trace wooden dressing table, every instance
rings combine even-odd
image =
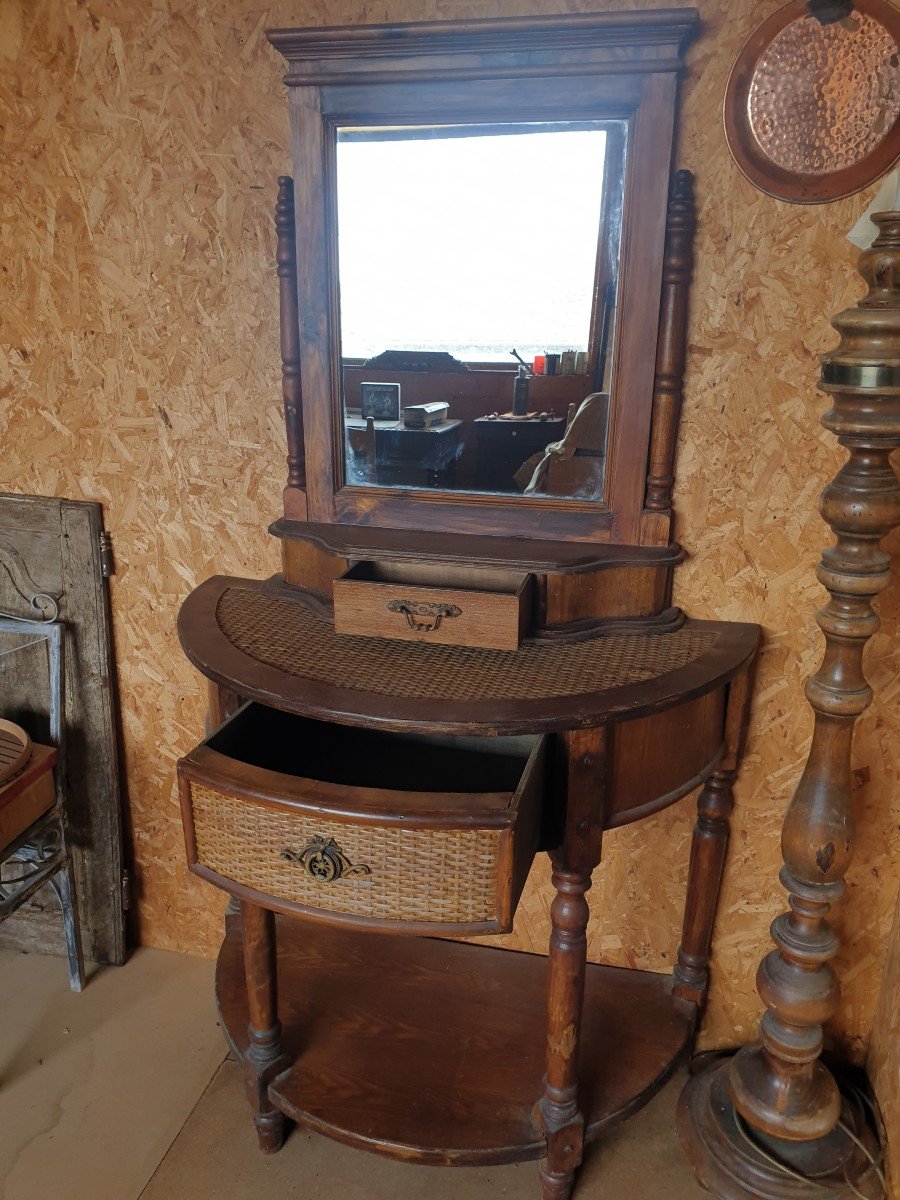
[[[585,1142],[643,1105],[689,1051],[707,985],[707,962],[758,633],[755,626],[688,620],[669,604],[671,572],[684,555],[670,537],[672,467],[680,399],[693,212],[690,176],[680,173],[668,204],[680,48],[696,26],[695,10],[270,32],[288,62],[295,175],[281,180],[276,214],[289,475],[282,517],[270,528],[283,547],[283,573],[267,581],[214,577],[187,598],[178,621],[183,648],[210,683],[210,735],[178,764],[188,856],[192,871],[232,894],[216,985],[225,1034],[242,1061],[261,1148],[278,1150],[287,1117],[346,1142],[403,1159],[448,1165],[540,1159],[544,1200],[569,1197]],[[347,484],[342,356],[336,199],[341,187],[341,130],[373,130],[372,140],[484,136],[568,134],[574,124],[604,147],[601,216],[581,398],[591,392],[599,350],[599,295],[617,294],[607,466],[601,495],[555,497]],[[587,894],[605,830],[654,814],[701,784],[682,941],[673,978],[586,963]],[[548,958],[445,939],[508,931],[534,855],[551,854],[555,895]]]

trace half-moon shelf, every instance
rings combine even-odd
[[[270,1084],[270,1099],[287,1117],[338,1140],[398,1159],[444,1164],[491,1164],[539,1158],[547,1145],[531,1115],[541,1091],[546,1057],[546,957],[450,941],[354,931],[277,917],[279,1006],[284,1048],[293,1065]],[[663,1085],[689,1049],[696,1008],[672,997],[669,976],[588,964],[579,1063],[582,1102],[589,1139],[637,1110]],[[247,1051],[249,1017],[238,915],[230,916],[217,967],[217,1000],[226,1036],[237,1055]]]

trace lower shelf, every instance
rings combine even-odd
[[[273,1081],[270,1099],[293,1120],[339,1140],[400,1159],[447,1164],[503,1163],[541,1157],[545,1144],[531,1113],[541,1091],[546,1047],[546,959],[539,956],[441,940],[377,934],[277,918],[280,1017],[284,1046],[294,1065]],[[689,1006],[672,998],[668,976],[593,965],[588,968],[580,1060],[581,1100],[591,1137],[640,1108],[666,1081],[689,1046],[695,1020]],[[239,918],[232,918],[218,960],[217,997],[226,1036],[237,1054],[246,1050],[248,1019]]]

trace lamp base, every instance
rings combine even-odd
[[[865,1153],[839,1126],[826,1137],[804,1142],[791,1142],[762,1135],[741,1122],[728,1093],[727,1078],[730,1060],[716,1061],[690,1078],[680,1098],[677,1118],[678,1136],[700,1183],[721,1200],[821,1200],[826,1193],[830,1200],[882,1200],[884,1193],[877,1175]],[[841,1120],[878,1160],[879,1148],[860,1105],[844,1099]],[[779,1168],[773,1160],[783,1164],[795,1175]]]

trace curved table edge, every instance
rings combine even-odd
[[[217,575],[205,581],[185,599],[178,616],[178,634],[184,654],[203,676],[241,696],[301,716],[344,724],[391,731],[501,735],[555,732],[632,720],[681,705],[726,683],[754,660],[762,631],[754,624],[687,620],[682,629],[714,629],[728,633],[691,663],[641,682],[618,685],[600,692],[522,700],[426,701],[346,688],[311,680],[304,694],[299,678],[252,658],[236,648],[225,636],[214,619],[219,599],[229,586],[259,591],[265,581]],[[648,637],[671,636],[649,632]]]

